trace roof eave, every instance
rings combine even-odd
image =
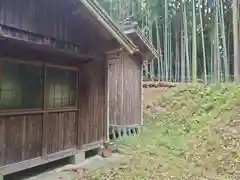
[[[140,30],[138,27],[136,31],[137,34],[142,40],[146,45],[148,47],[149,53],[151,53],[153,56],[154,57],[158,59],[159,57],[160,59],[160,55],[156,49],[152,44]]]
[[[160,58],[160,54],[158,53],[156,49],[152,44],[141,31],[139,28],[128,28],[130,29],[126,29],[125,28],[124,33],[129,36],[133,34],[135,34],[135,38],[137,36],[143,43],[147,48],[149,52],[144,55],[149,61],[153,58]]]
[[[123,33],[121,31],[117,26],[111,19],[110,16],[107,15],[98,3],[94,0],[81,0],[82,4],[90,11],[91,11],[96,18],[97,19],[101,22],[104,26],[121,45],[131,54],[133,54],[139,51],[136,45]]]

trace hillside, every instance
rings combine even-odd
[[[204,87],[200,85],[177,87],[170,90],[165,95],[160,98],[156,98],[154,103],[150,106],[145,115],[145,125],[140,136],[126,138],[117,142],[118,149],[128,157],[124,161],[117,165],[107,169],[102,169],[85,179],[101,179],[128,180],[167,179],[182,180],[186,179],[191,180],[217,180],[240,179],[240,90],[240,86],[233,84],[220,84]]]

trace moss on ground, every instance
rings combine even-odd
[[[105,180],[128,180],[155,180],[186,180],[184,179],[193,180],[229,180],[240,179],[240,86],[235,84],[220,84],[210,86],[194,85],[174,88],[166,94],[163,98],[159,99],[151,106],[150,117],[145,120],[145,125],[140,136],[125,138],[116,142],[116,146],[128,157],[120,163],[105,169],[101,169],[86,177],[79,179]]]

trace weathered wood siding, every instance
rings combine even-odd
[[[76,112],[58,112],[56,113],[50,113],[44,116],[45,117],[45,121],[46,127],[44,128],[45,134],[43,135],[47,136],[43,139],[46,139],[45,144],[47,154],[50,154],[58,152],[69,149],[76,148]]]
[[[141,60],[130,57],[127,53],[123,52],[123,53],[112,55],[108,57],[109,61],[109,116],[110,126],[133,126],[141,124]]]
[[[79,87],[79,123],[78,127],[79,129],[78,133],[81,133],[77,136],[79,137],[78,141],[78,145],[81,146],[91,143],[102,141],[107,139],[107,132],[106,107],[107,109],[106,102],[106,84],[107,80],[106,76],[107,72],[106,63],[105,61],[92,61],[85,64],[80,68],[79,77],[79,82],[80,80]]]
[[[0,0],[0,25],[6,26],[14,28],[35,34],[41,35],[48,38],[52,38],[66,42],[74,43],[80,46],[83,51],[89,51],[102,43],[102,40],[107,37],[107,34],[100,28],[96,22],[83,7],[78,1],[60,0]]]
[[[2,166],[36,158],[42,156],[46,156],[53,153],[60,152],[65,150],[74,148],[77,146],[76,141],[76,112],[60,112],[56,113],[50,113],[46,115],[41,114],[27,115],[19,115],[1,116],[0,119],[0,166]]]
[[[38,157],[42,155],[42,129],[43,131],[42,122],[42,115],[37,114],[35,115],[28,115],[8,116],[4,116],[0,117],[0,166],[16,163],[22,161],[27,160]]]
[[[64,40],[70,40],[68,41],[74,40],[74,35],[71,35],[71,30],[73,26],[72,22],[71,13],[74,9],[73,3],[65,3],[68,1],[60,0],[54,0],[48,1],[44,0],[40,1],[36,0],[10,0],[12,1],[6,0],[1,0],[0,5],[0,24],[12,27],[34,33],[41,34],[48,37],[53,37]]]
[[[7,174],[73,155],[80,149],[95,147],[93,144],[99,144],[106,140],[108,131],[107,118],[106,88],[107,76],[107,62],[101,57],[97,60],[93,60],[83,64],[84,57],[77,56],[79,52],[86,55],[93,53],[94,57],[104,52],[104,47],[99,47],[99,45],[109,46],[110,41],[112,37],[98,26],[97,20],[90,16],[88,11],[81,6],[77,1],[61,0],[0,0],[0,29],[1,37],[6,36],[8,41],[3,40],[0,44],[1,49],[0,56],[15,58],[14,61],[20,59],[26,63],[38,64],[43,67],[51,64],[66,69],[68,64],[73,69],[78,72],[78,80],[76,80],[78,93],[76,98],[77,106],[54,109],[45,107],[47,100],[45,85],[42,88],[44,96],[42,106],[38,109],[0,111],[0,173]],[[61,46],[71,46],[63,49],[74,49],[75,56],[70,53],[61,52],[61,54],[32,46],[33,43],[49,45],[53,44],[55,48]],[[21,44],[20,41],[25,41],[32,42],[25,45]],[[81,49],[81,51],[77,51],[74,47]],[[39,38],[44,42],[38,42]],[[87,61],[94,58],[86,58]]]
[[[78,100],[77,109],[57,109],[53,110],[49,109],[32,111],[30,110],[26,111],[0,112],[0,173],[2,169],[6,173],[17,171],[19,169],[24,169],[24,167],[20,167],[13,170],[10,166],[17,163],[21,163],[27,161],[35,161],[35,165],[50,161],[53,157],[53,159],[69,156],[77,152],[78,149],[86,148],[91,149],[96,144],[100,144],[107,139],[107,126],[106,111],[107,107],[106,103],[106,99],[107,65],[105,60],[95,60],[88,63],[77,65],[79,66],[78,91]],[[26,168],[29,166],[25,164]]]

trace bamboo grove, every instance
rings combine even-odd
[[[144,69],[144,80],[153,80],[177,82],[198,82],[213,83],[231,81],[240,81],[240,64],[239,60],[240,26],[239,12],[240,0],[100,0],[100,2],[113,19],[120,24],[126,17],[133,16],[137,19],[139,26],[144,34],[148,37],[161,54],[160,59],[153,59],[149,64],[145,64]]]

